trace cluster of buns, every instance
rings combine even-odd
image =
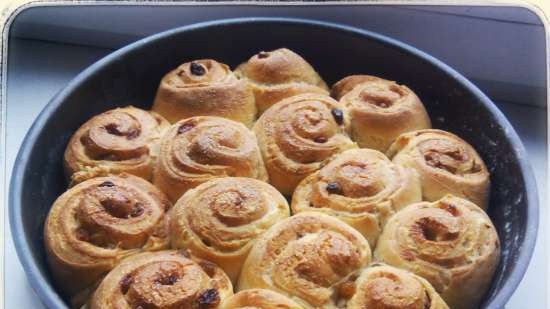
[[[355,75],[344,78],[329,89],[317,72],[299,55],[285,48],[256,54],[233,71],[226,65],[210,59],[197,60],[180,65],[162,79],[151,111],[128,107],[114,109],[93,117],[77,130],[66,149],[64,163],[72,186],[54,202],[45,225],[45,248],[54,281],[73,306],[94,309],[166,309],[170,308],[215,309],[246,308],[329,309],[435,308],[474,309],[479,305],[490,284],[500,256],[499,239],[488,215],[489,173],[478,153],[466,142],[450,132],[433,129],[422,101],[407,87],[375,76]]]

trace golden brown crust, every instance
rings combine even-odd
[[[170,124],[162,117],[155,113],[129,106],[122,108],[117,108],[95,116],[82,125],[71,138],[65,152],[64,157],[65,170],[68,177],[72,177],[73,183],[78,183],[90,178],[125,172],[150,180],[152,176],[152,171],[158,152],[158,143]]]
[[[369,240],[369,244],[374,247],[377,239],[387,219],[398,210],[412,203],[421,201],[421,188],[416,170],[401,167],[394,164],[383,154],[375,150],[365,149],[351,149],[337,155],[331,161],[317,172],[304,179],[297,187],[292,198],[292,213],[307,211],[319,211],[338,218],[347,223],[359,231]]]
[[[369,267],[364,269],[355,283],[354,291],[353,295],[346,305],[346,309],[450,309],[448,307],[428,281],[410,272],[390,266],[379,264],[373,264]]]
[[[233,294],[231,282],[222,270],[212,263],[189,255],[187,252],[171,250],[151,253],[143,253],[127,258],[109,273],[102,282],[92,297],[90,309],[124,309],[147,308],[167,309],[174,308],[201,309],[213,309],[220,308],[221,303]]]
[[[262,113],[275,103],[285,98],[299,94],[308,93],[328,94],[328,88],[326,84],[312,66],[304,60],[301,56],[286,48],[282,48],[267,52],[261,52],[253,56],[246,62],[238,66],[235,71],[238,76],[248,82],[253,91],[259,112]]]
[[[428,280],[440,294],[451,308],[473,309],[477,307],[489,287],[495,270],[499,262],[500,250],[499,240],[493,224],[483,210],[467,200],[449,195],[435,202],[423,202],[411,205],[398,212],[388,221],[380,238],[375,253],[375,259],[400,268],[406,269]]]
[[[97,177],[83,182],[68,190],[55,201],[46,220],[44,234],[46,251],[51,270],[56,282],[67,295],[73,295],[92,285],[125,257],[141,251],[153,251],[167,248],[169,244],[167,236],[167,225],[165,213],[171,205],[165,195],[145,180],[128,174],[122,174],[118,176]]]
[[[200,116],[182,120],[174,124],[162,138],[159,157],[154,173],[153,183],[163,191],[174,202],[188,190],[211,179],[230,176],[255,178],[267,182],[267,175],[254,133],[248,129],[242,124],[228,119],[210,116]]]
[[[352,75],[341,80],[334,85],[331,92],[332,96],[339,100],[345,108],[351,120],[351,135],[360,147],[385,151],[400,134],[410,131],[431,128],[431,123],[428,115],[421,101],[412,90],[407,87],[385,79],[367,75]]]
[[[321,213],[311,212],[303,212],[284,220],[273,226],[256,241],[247,258],[240,276],[237,290],[243,290],[251,288],[267,288],[283,294],[295,300],[304,308],[337,308],[333,296],[338,288],[340,283],[358,272],[370,262],[371,252],[367,241],[361,234],[340,220]]]
[[[289,206],[286,200],[275,188],[264,182],[252,178],[232,177],[226,177],[210,180],[189,191],[180,198],[171,213],[170,237],[173,248],[187,248],[195,255],[213,262],[220,266],[228,275],[235,284],[242,265],[251,247],[258,237],[274,224],[290,216]]]
[[[285,195],[291,195],[295,188],[302,179],[319,169],[323,163],[336,154],[345,150],[357,147],[347,135],[345,131],[349,124],[347,118],[339,118],[332,115],[336,111],[343,114],[342,109],[338,102],[327,96],[315,94],[303,94],[288,98],[274,105],[262,115],[256,123],[254,128],[266,167],[269,174],[270,183]]]
[[[303,309],[295,301],[277,292],[265,289],[247,289],[249,290],[240,291],[229,298],[222,304],[221,309],[298,309]]]
[[[395,164],[416,169],[419,173],[422,185],[422,192],[424,200],[433,201],[438,200],[447,194],[451,194],[468,199],[483,209],[487,210],[490,187],[489,172],[484,162],[472,146],[454,134],[445,131],[432,129],[433,130],[421,130],[407,133],[400,136],[389,148],[387,154]]]
[[[172,123],[194,116],[218,116],[241,122],[250,128],[256,116],[256,107],[252,91],[246,82],[238,79],[228,66],[211,59],[202,59],[184,63],[163,77],[160,83],[152,109],[165,117]]]

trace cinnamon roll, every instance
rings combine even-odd
[[[83,182],[73,187],[61,195],[54,203],[46,219],[44,234],[46,251],[52,274],[57,284],[66,295],[73,296],[90,287],[124,258],[130,255],[143,251],[154,251],[168,248],[167,225],[165,213],[171,205],[163,193],[143,179],[127,174],[116,176],[98,177]]]
[[[435,129],[431,130],[421,130],[407,133],[402,135],[392,144],[387,153],[394,163],[415,169],[419,172],[422,186],[423,198],[429,201],[435,201],[449,193],[461,197],[468,199],[485,210],[487,209],[490,189],[490,175],[484,162],[474,148],[457,136],[449,132]]]
[[[254,126],[255,131],[269,176],[271,184],[285,195],[291,195],[295,188],[302,179],[319,169],[323,163],[336,154],[345,150],[358,147],[346,134],[346,129],[349,124],[349,119],[345,117],[342,108],[338,102],[327,96],[316,94],[303,94],[288,98],[274,105],[261,116]]]
[[[231,282],[222,270],[213,263],[193,257],[188,252],[171,250],[151,253],[144,253],[132,256],[123,261],[107,275],[93,295],[90,304],[90,309],[134,309],[143,308],[168,309],[175,308],[198,309],[212,309],[221,308],[221,304],[233,294]]]
[[[257,107],[260,113],[262,113],[275,103],[285,98],[299,94],[308,93],[328,94],[328,88],[326,84],[310,64],[299,55],[289,49],[283,48],[267,52],[262,51],[252,57],[246,62],[240,65],[236,68],[235,72],[239,78],[247,81],[252,89],[254,94]]]
[[[410,205],[398,212],[390,218],[379,239],[375,254],[375,259],[400,268],[408,270],[428,280],[451,308],[472,309],[477,307],[488,289],[499,261],[500,251],[499,241],[495,228],[486,213],[470,201],[450,195],[435,202],[423,202]]]
[[[162,115],[172,123],[194,116],[219,116],[237,121],[251,127],[256,115],[256,107],[253,94],[246,82],[238,79],[228,66],[211,59],[204,59],[188,62],[183,64],[163,77],[160,83],[152,109]]]
[[[351,292],[351,298],[347,302],[346,309],[450,309],[428,281],[410,272],[390,266],[379,264],[374,264],[363,270],[355,284],[348,288]]]
[[[182,120],[173,125],[162,139],[160,153],[154,173],[153,183],[168,195],[170,199],[174,202],[186,191],[214,178],[230,176],[247,177],[268,181],[267,173],[254,134],[242,124],[228,119],[210,116],[200,116]]]
[[[421,201],[421,189],[418,175],[415,170],[401,167],[394,164],[383,154],[375,150],[365,149],[352,149],[339,154],[331,161],[318,171],[304,179],[297,187],[292,198],[292,211],[296,213],[306,211],[319,211],[336,217],[349,224],[363,234],[373,248],[377,239],[387,219],[398,210],[409,204]]]
[[[189,249],[193,254],[213,262],[220,266],[235,283],[245,258],[257,237],[275,223],[290,216],[289,206],[286,200],[275,188],[264,182],[252,178],[230,177],[212,179],[189,191],[180,198],[171,213],[170,235],[172,247]]]
[[[67,176],[72,178],[73,183],[77,183],[93,177],[126,172],[150,180],[152,176],[152,171],[158,152],[159,142],[163,134],[169,127],[169,123],[162,117],[155,113],[128,106],[107,111],[92,118],[79,128],[70,140],[64,155],[64,163]]]
[[[304,308],[337,308],[334,297],[338,291],[340,284],[358,272],[370,262],[371,252],[367,240],[358,232],[340,220],[324,214],[315,212],[304,212],[286,219],[273,226],[259,238],[251,250],[245,262],[239,279],[238,291],[253,288],[264,288],[276,291],[293,299]]]
[[[279,293],[265,289],[249,289],[237,293],[230,297],[222,304],[221,309],[252,309],[250,308],[259,309],[303,309],[295,301]]]
[[[385,79],[367,75],[352,75],[341,80],[332,87],[332,94],[346,109],[347,113],[351,120],[351,135],[361,148],[371,148],[384,152],[400,134],[410,131],[431,128],[431,123],[428,115],[421,101],[412,90],[407,87]]]

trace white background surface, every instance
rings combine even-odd
[[[79,72],[87,66],[111,51],[111,49],[63,44],[34,40],[22,39],[10,39],[8,72],[7,125],[6,155],[8,182],[16,155],[24,135],[36,116],[51,97]],[[547,272],[546,257],[546,220],[547,216],[546,203],[546,173],[547,169],[546,134],[546,108],[497,102],[498,107],[503,110],[518,132],[527,149],[539,187],[541,209],[540,217],[541,221],[538,240],[535,254],[525,278],[507,306],[508,309],[539,308],[546,308],[546,295],[547,287],[545,277]],[[8,223],[6,219],[5,242],[5,308],[43,308],[28,284],[14,249]],[[467,54],[462,57],[452,54],[452,50],[437,56],[457,61],[458,67],[462,63],[468,63],[470,58]],[[414,40],[419,37],[419,45],[432,46],[427,37],[410,34],[408,38],[409,43],[418,46]],[[391,20],[392,26],[387,28],[397,32],[400,28],[396,23],[400,21],[396,14]],[[124,43],[119,35],[110,37],[114,45]],[[485,77],[489,80],[497,75],[498,70],[506,70],[501,68],[492,68],[497,71]],[[127,34],[126,40],[135,39],[139,34]],[[377,26],[384,29],[384,20],[379,20]],[[19,35],[24,34],[28,29],[19,28]],[[440,40],[444,38],[443,30],[439,29]],[[536,78],[530,77],[534,79],[530,85],[536,87]],[[531,102],[520,102],[524,104],[542,104]],[[196,18],[187,21],[192,23]],[[202,16],[207,19],[212,16]],[[430,53],[429,48],[423,48]]]

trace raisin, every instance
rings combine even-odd
[[[120,282],[120,288],[122,293],[125,294],[127,293],[129,289],[131,284],[133,283],[133,279],[130,274],[128,274],[124,276]]]
[[[127,133],[126,137],[129,141],[130,140],[134,139],[138,137],[140,132],[136,129],[133,129]]]
[[[131,217],[137,217],[144,213],[144,211],[143,204],[138,202],[138,203],[135,204],[133,209],[130,214]]]
[[[319,136],[317,137],[313,140],[317,143],[325,143],[327,142],[327,138],[324,136]]]
[[[122,132],[118,129],[118,125],[113,123],[111,123],[107,125],[106,124],[105,128],[108,133],[112,135],[120,136],[124,135],[123,132]]]
[[[202,293],[198,298],[198,302],[199,308],[213,308],[217,306],[219,304],[220,300],[219,294],[218,290],[214,289],[208,289]]]
[[[332,182],[327,184],[326,189],[329,194],[337,194],[341,193],[341,189],[339,184],[335,182]]]
[[[425,296],[425,300],[424,309],[428,309],[431,308],[431,302],[432,302],[430,297],[428,293],[426,291]]]
[[[162,277],[156,280],[156,284],[157,283],[161,285],[173,285],[178,281],[178,277],[174,274],[172,274],[166,277]]]
[[[101,187],[112,187],[116,185],[112,182],[110,181],[106,181],[102,183],[98,186]]]
[[[331,110],[331,113],[335,120],[337,124],[342,125],[344,121],[344,117],[343,112],[341,109],[335,108]]]
[[[213,277],[215,274],[216,269],[216,265],[210,262],[206,261],[201,261],[199,265],[203,270],[209,277]]]
[[[193,75],[201,76],[205,74],[206,72],[205,68],[201,64],[194,62],[193,61],[190,65],[190,70]]]
[[[260,51],[258,54],[258,58],[263,59],[267,58],[268,56],[269,58],[269,53],[264,51]]]
[[[441,208],[445,210],[451,214],[451,215],[455,217],[459,215],[459,212],[456,206],[452,204],[448,203],[446,203],[442,202],[441,205],[440,209]]]
[[[194,124],[188,123],[184,123],[179,127],[177,132],[180,134],[184,133],[188,131],[194,127]]]

